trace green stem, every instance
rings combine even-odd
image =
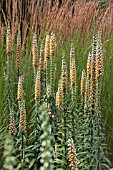
[[[76,102],[75,91],[75,86],[73,86],[72,89],[72,136],[75,143],[75,124],[74,120],[75,120],[74,114],[74,110]]]
[[[18,67],[18,81],[19,79],[20,73],[20,69]]]
[[[24,135],[22,131],[22,170],[24,170]]]
[[[64,115],[63,113],[64,119],[63,117],[64,121],[63,119],[64,123],[64,128],[63,126],[64,132],[64,146],[65,152],[65,156],[64,161],[65,159],[65,166],[67,161],[67,159],[66,161],[67,149],[66,142],[67,138],[67,134],[66,125],[67,127],[66,123],[67,125],[66,118],[66,111],[67,111],[65,107],[66,103],[65,105],[66,95],[66,89],[64,89],[63,94],[63,109]]]
[[[38,109],[37,108],[39,107],[38,102],[36,99],[35,103],[36,117],[36,144],[38,142],[39,132],[38,134],[39,129],[38,128],[39,122],[38,119],[39,121],[38,113]],[[37,170],[38,170],[38,153],[36,149],[36,158]]]

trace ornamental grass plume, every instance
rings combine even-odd
[[[38,49],[37,38],[36,31],[33,35],[32,49],[33,60],[33,64],[32,62],[34,68],[36,68],[38,65]]]
[[[16,133],[16,127],[15,122],[14,113],[12,109],[11,109],[9,117],[9,134],[11,135],[15,135]]]
[[[0,44],[4,45],[3,44],[3,42],[6,30],[5,31],[5,27],[6,26],[2,25],[0,31],[1,29],[0,33],[1,39],[0,40]]]
[[[81,82],[81,95],[84,95],[85,93],[86,80],[86,74],[84,70],[82,71]]]
[[[22,81],[22,77],[23,76],[19,77],[18,86],[18,94],[17,95],[18,101],[22,101],[23,99],[23,90]]]
[[[58,86],[58,91],[56,93],[56,106],[59,108],[61,106],[62,100],[62,90],[61,85],[61,81],[60,79]]]
[[[6,40],[6,52],[7,54],[11,53],[12,49],[12,44],[11,37],[11,33],[10,22],[8,21],[7,31]]]
[[[78,162],[76,156],[76,149],[75,148],[73,139],[72,138],[68,140],[68,152],[69,158],[71,169],[72,170],[79,170],[78,167]]]
[[[17,41],[16,54],[16,66],[18,70],[20,68],[21,60],[21,37],[20,32],[19,30],[17,37]]]
[[[26,116],[25,103],[23,101],[20,109],[20,132],[23,133],[24,132],[25,134],[26,130]]]
[[[47,0],[45,1],[38,1],[38,3],[35,2],[37,1],[32,1],[32,3],[27,3],[27,0],[23,5],[21,4],[23,8],[23,10],[21,18],[25,18],[25,21],[30,21],[29,24],[30,29],[28,30],[33,30],[39,22],[41,34],[39,35],[43,34],[43,31],[51,30],[55,30],[55,32],[58,32],[63,38],[63,40],[65,40],[67,36],[73,36],[73,32],[76,35],[82,35],[84,38],[88,31],[92,32],[93,26],[93,19],[94,15],[97,15],[99,10],[99,4],[97,0],[91,1],[87,1],[87,3],[86,3],[82,1],[76,1],[76,11],[75,8],[75,3],[72,3],[66,0],[65,3],[62,1],[63,2],[59,9],[58,5],[58,1],[54,1],[52,8]],[[98,21],[99,29],[102,30],[102,34],[106,37],[112,32],[112,28],[111,25],[113,25],[112,16],[112,12],[110,14],[109,11],[112,11],[112,3],[111,1],[106,7],[103,12],[101,11],[98,16]],[[20,12],[20,7],[18,8],[16,7],[17,1],[13,1],[12,12],[14,9],[13,17],[12,15],[13,21],[14,29],[16,28],[19,18],[20,20],[20,15],[17,14]],[[10,9],[11,1],[9,1],[7,6],[6,11],[10,11]],[[36,17],[36,13],[39,16],[44,16],[42,17]],[[104,14],[106,14],[106,21],[104,18]],[[0,3],[2,4],[2,10],[3,8],[4,3]],[[43,6],[43,10],[41,10],[41,6]],[[22,30],[25,30],[24,26]]]
[[[41,87],[40,78],[40,72],[38,71],[36,76],[35,87],[35,100],[40,100]]]

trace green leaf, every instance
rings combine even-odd
[[[29,168],[30,169],[34,164],[36,160],[37,159],[33,159],[30,163]]]

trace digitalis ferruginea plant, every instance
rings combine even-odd
[[[14,115],[13,110],[10,111],[9,120],[9,134],[11,135],[15,135],[16,133],[16,128]]]
[[[85,90],[86,80],[86,74],[84,70],[82,71],[81,82],[81,95],[85,94]]]
[[[50,35],[48,35],[46,36],[45,49],[45,60],[49,59],[50,57]]]
[[[66,63],[64,59],[64,56],[63,56],[63,58],[62,58],[62,71],[61,71],[61,88],[62,88],[62,92],[64,92],[67,93],[67,68],[66,68]],[[64,54],[63,54],[64,55]]]
[[[10,22],[8,21],[7,31],[6,38],[6,52],[7,54],[11,53],[12,49],[12,44],[11,37],[11,33]]]
[[[37,67],[38,63],[38,49],[37,38],[36,31],[33,35],[32,49],[33,61],[33,67]]]
[[[68,152],[69,158],[71,169],[72,170],[79,170],[78,167],[78,163],[76,155],[76,149],[75,148],[73,139],[72,138],[68,140]]]
[[[56,106],[59,108],[61,104],[62,100],[62,94],[61,81],[59,81],[58,87],[58,91],[56,93]]]
[[[26,131],[26,116],[25,103],[23,102],[20,109],[20,131],[21,133]]]
[[[18,94],[17,95],[18,101],[22,101],[23,99],[23,90],[22,81],[22,77],[19,77],[18,86]]]
[[[55,52],[55,47],[56,41],[54,32],[52,35],[51,33],[50,40],[50,56],[54,56]]]
[[[35,87],[35,100],[40,100],[41,87],[40,78],[40,72],[38,71],[36,76]]]
[[[39,66],[41,74],[45,69],[46,68],[45,63],[46,65],[45,60],[45,47],[43,42],[41,43],[40,54],[40,61]]]
[[[104,72],[103,63],[103,59],[102,50],[101,37],[99,32],[98,35],[97,43],[96,54],[96,79],[100,77],[101,75],[102,77]]]
[[[20,32],[19,30],[17,37],[17,41],[16,54],[16,67],[19,68],[20,68],[21,60],[21,37]]]

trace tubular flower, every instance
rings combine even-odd
[[[74,86],[76,83],[76,67],[74,58],[73,57],[72,63],[72,67],[70,71],[70,76],[71,86]]]
[[[61,75],[62,83],[61,84],[62,92],[67,92],[67,71],[66,64],[63,57],[62,62],[62,71]]]
[[[41,73],[37,72],[35,86],[35,100],[40,100],[40,95],[41,87],[40,78],[40,74]]]
[[[23,99],[23,90],[22,81],[22,77],[19,77],[18,86],[18,101],[24,100]]]
[[[7,55],[9,53],[11,53],[12,47],[11,46],[12,44],[11,39],[11,35],[10,22],[8,22],[7,32],[6,41],[6,51]]]
[[[81,84],[81,95],[84,94],[85,94],[85,90],[86,80],[86,74],[84,70],[82,71]]]
[[[96,35],[94,35],[93,40],[92,52],[91,67],[91,83],[90,92],[90,96],[91,106],[92,114],[94,114],[95,106],[96,98],[96,94],[95,96],[96,92],[96,47],[97,43],[96,39]]]
[[[87,63],[87,77],[90,78],[91,76],[91,53],[89,53]]]
[[[25,104],[23,102],[20,110],[20,132],[25,132],[26,130],[26,115]]]
[[[68,146],[68,150],[69,160],[71,164],[70,163],[71,169],[72,170],[78,170],[78,162],[76,156],[76,149],[75,148],[73,139],[71,139],[73,138],[69,139],[68,144],[69,142]]]
[[[55,50],[55,42],[56,42],[55,38],[55,34],[52,34],[50,38],[50,56],[54,56]]]
[[[38,59],[37,61],[38,55],[38,49],[37,38],[36,31],[33,36],[32,50],[33,60],[33,67],[37,67],[38,63]]]
[[[62,95],[61,82],[60,82],[58,86],[58,90],[56,94],[56,106],[59,108],[61,104],[62,100]]]
[[[45,49],[45,60],[49,59],[50,57],[50,36],[48,35],[46,36]]]
[[[9,117],[9,134],[11,135],[15,135],[16,131],[15,120],[13,110],[11,110]]]
[[[89,91],[89,87],[88,89],[89,86],[87,77],[86,79],[85,92],[85,105],[88,105],[89,96],[88,98]]]
[[[19,68],[20,68],[21,60],[21,39],[20,32],[18,32],[17,41],[16,54],[16,67]]]
[[[71,80],[71,75],[72,73],[71,74],[72,68],[73,60],[75,57],[74,50],[74,46],[72,42],[71,44],[70,57],[70,82]]]
[[[98,33],[97,47],[96,50],[97,51],[96,54],[96,78],[100,78],[98,77],[103,76],[104,69],[103,66],[103,61],[102,48],[101,40],[100,33]]]
[[[51,88],[48,84],[47,89],[47,93],[46,91],[47,98],[50,98],[52,94],[51,93]]]
[[[44,43],[42,41],[40,52],[40,65],[39,63],[40,72],[42,73],[46,67],[45,65],[45,61],[44,56],[45,58],[44,54],[45,56],[45,50]]]
[[[50,85],[50,37],[48,34],[46,37],[45,50],[45,56],[46,70],[46,87]]]

